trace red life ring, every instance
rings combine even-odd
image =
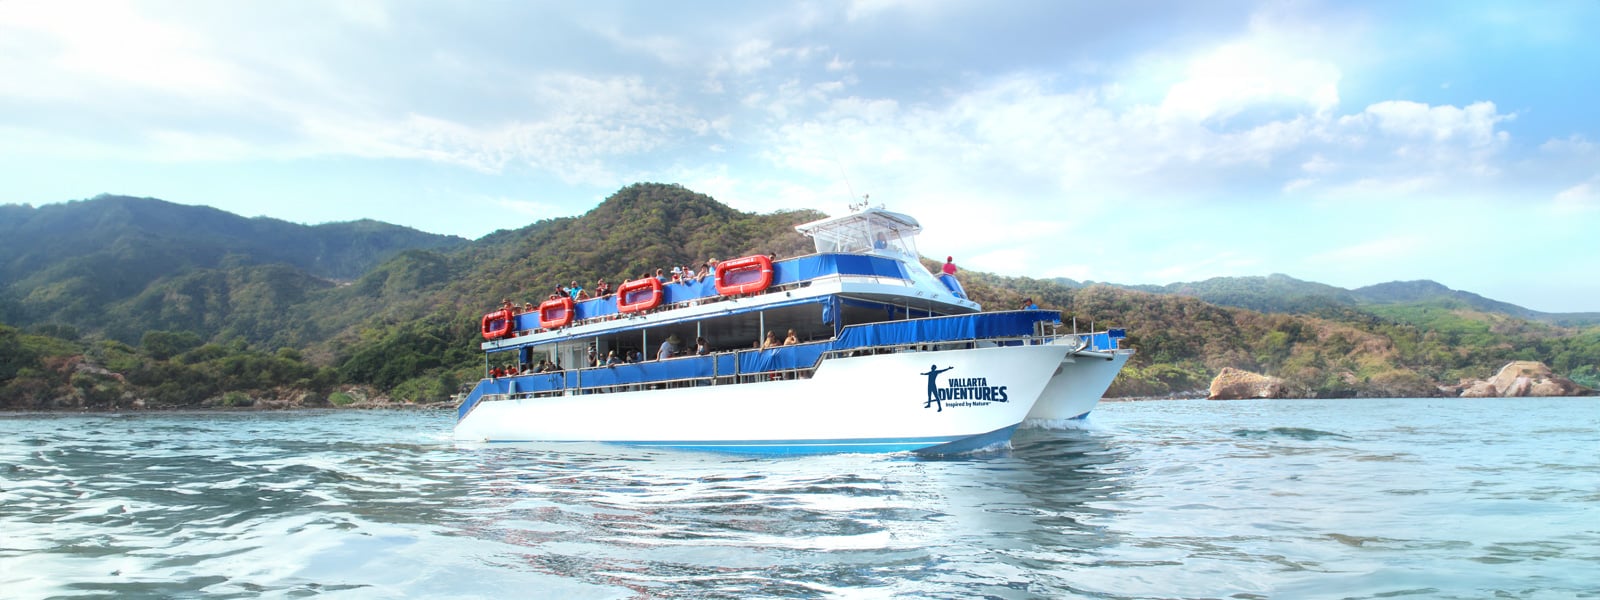
[[[771,286],[774,276],[774,270],[770,257],[763,255],[752,255],[719,263],[716,267],[714,279],[715,287],[718,293],[725,296],[757,293]]]
[[[663,290],[661,282],[657,279],[652,277],[642,279],[627,281],[616,288],[617,308],[619,312],[630,313],[648,310],[656,307],[661,303],[663,296]]]
[[[509,308],[493,312],[483,315],[480,328],[483,337],[488,340],[492,340],[510,336],[514,332],[515,324],[514,314]]]
[[[540,327],[547,329],[557,329],[568,325],[573,321],[575,313],[575,301],[570,297],[563,297],[542,302],[538,309]]]

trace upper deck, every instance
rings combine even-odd
[[[663,298],[658,308],[646,314],[626,314],[619,311],[616,295],[575,302],[573,323],[556,331],[540,329],[538,312],[519,313],[515,317],[514,336],[485,342],[481,346],[487,351],[513,346],[542,343],[579,335],[596,335],[620,329],[632,329],[658,323],[791,305],[833,294],[847,294],[861,298],[900,304],[912,303],[925,314],[958,314],[975,312],[980,308],[976,303],[954,296],[919,264],[909,264],[896,257],[867,254],[826,253],[773,262],[773,283],[760,294],[734,298],[719,294],[711,277],[662,285]]]

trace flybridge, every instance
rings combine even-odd
[[[895,253],[915,259],[917,254],[913,238],[922,231],[920,224],[910,216],[877,208],[871,208],[856,213],[814,221],[796,226],[797,231],[813,239],[818,253],[838,252],[861,253]]]
[[[847,278],[857,281],[902,288],[912,285],[914,280],[903,262],[886,257],[868,255],[828,253],[773,262],[773,275],[768,294],[801,288],[819,280]],[[568,327],[604,324],[606,329],[624,329],[643,324],[638,320],[616,321],[627,316],[621,309],[615,295],[607,297],[582,300],[574,303]],[[709,277],[702,280],[662,284],[660,308],[685,308],[724,298],[715,287],[715,281]],[[539,312],[515,314],[510,321],[511,330],[500,337],[482,344],[483,349],[491,350],[519,344],[563,337],[553,330],[541,328]],[[779,295],[762,302],[746,303],[751,308],[761,305],[786,303],[786,299],[795,297]],[[649,315],[650,322],[671,319],[670,315],[658,312]],[[970,307],[951,307],[964,312],[975,309],[976,305]]]

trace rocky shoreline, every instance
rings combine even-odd
[[[1429,397],[1488,398],[1495,397],[1571,397],[1596,396],[1597,392],[1554,373],[1543,363],[1535,361],[1514,361],[1505,365],[1492,377],[1480,380],[1464,379],[1454,385],[1435,386]],[[1315,397],[1304,390],[1297,390],[1279,378],[1232,368],[1224,368],[1212,381],[1205,397],[1214,400],[1308,398]]]

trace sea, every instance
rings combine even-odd
[[[1600,398],[1105,402],[1087,419],[1018,432],[1010,447],[968,456],[932,458],[901,454],[756,457],[591,444],[460,445],[450,439],[454,411],[314,411],[0,415],[0,598],[1162,598],[1600,598]]]

